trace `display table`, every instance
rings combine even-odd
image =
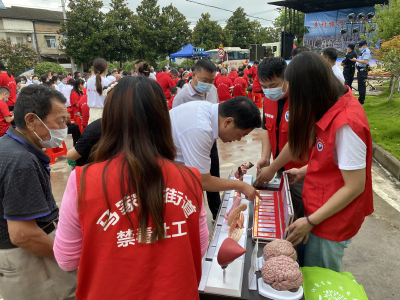
[[[239,241],[240,245],[247,250],[246,253],[235,261],[242,261],[243,265],[242,274],[237,274],[237,278],[241,278],[240,296],[229,296],[207,292],[211,290],[210,285],[212,280],[209,276],[212,264],[216,259],[219,248],[223,240],[227,237],[226,224],[223,224],[224,216],[225,212],[228,211],[233,200],[233,195],[231,191],[228,191],[224,193],[219,213],[218,221],[215,223],[211,237],[211,241],[203,263],[203,270],[202,279],[199,288],[200,299],[205,299],[209,300],[218,299],[227,299],[231,298],[238,299],[268,299],[259,294],[258,290],[248,290],[248,276],[251,265],[251,255],[256,244],[252,239],[251,229],[253,225],[253,215],[254,207],[253,202],[242,198],[242,203],[248,204],[248,208],[246,212],[244,212],[245,218],[245,228],[243,236]],[[260,257],[263,255],[263,248],[266,244],[260,243],[257,252],[257,256]],[[244,180],[247,183],[252,184],[253,179],[251,175],[245,175]],[[256,271],[257,281],[261,277],[261,273]],[[234,177],[229,177],[229,179],[235,180]],[[276,191],[278,189],[270,189]],[[235,269],[237,266],[233,266]]]

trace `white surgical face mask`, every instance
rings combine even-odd
[[[50,130],[38,116],[36,115],[37,117],[48,130],[49,130],[51,138],[50,141],[44,141],[34,132],[37,137],[39,138],[41,146],[44,148],[49,149],[59,147],[66,138],[68,133],[68,128],[55,130]]]
[[[266,89],[263,88],[263,92],[267,98],[273,101],[277,101],[281,99],[282,99],[285,94],[282,89],[283,88],[283,84],[281,87]]]
[[[8,100],[8,98],[2,100],[5,102],[9,101]]]

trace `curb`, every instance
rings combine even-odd
[[[387,170],[398,180],[400,180],[400,161],[397,159],[386,150],[374,142],[373,143],[373,158],[375,159]]]

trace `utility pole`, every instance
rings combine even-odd
[[[65,0],[61,0],[61,2],[63,13],[63,20],[65,23],[66,19],[66,13],[65,4]],[[73,74],[76,70],[75,64],[72,58],[70,58],[71,62],[71,66],[72,72]]]

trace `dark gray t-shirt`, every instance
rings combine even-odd
[[[16,220],[14,221],[36,219],[38,226],[42,228],[58,217],[59,210],[53,197],[50,180],[50,169],[48,165],[50,159],[44,152],[15,129],[11,126],[5,135],[0,138],[0,248],[8,248],[12,247],[8,231],[7,220]]]

